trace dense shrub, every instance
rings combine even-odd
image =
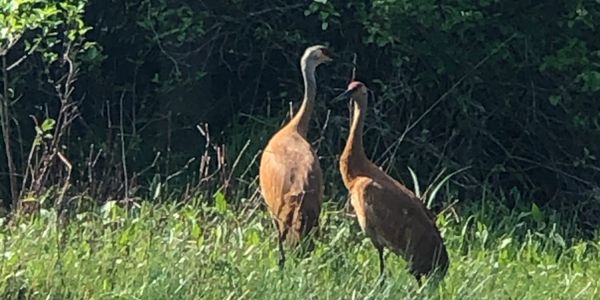
[[[122,193],[121,178],[129,176],[143,186],[153,178],[134,175],[149,166],[160,183],[185,165],[189,158],[201,156],[204,142],[195,125],[209,122],[215,146],[224,142],[230,168],[249,137],[251,141],[241,159],[249,165],[268,137],[279,125],[289,108],[288,102],[300,99],[302,88],[297,59],[305,47],[315,43],[327,43],[337,54],[336,62],[318,70],[320,107],[312,138],[323,137],[317,142],[329,180],[328,193],[335,195],[339,185],[335,155],[340,152],[347,126],[347,107],[330,107],[326,101],[349,81],[352,54],[357,53],[357,76],[378,94],[369,111],[367,144],[373,158],[403,179],[409,179],[406,166],[411,166],[423,180],[429,183],[441,168],[472,167],[455,179],[451,192],[464,201],[481,201],[482,193],[511,206],[531,206],[531,201],[556,207],[576,207],[582,218],[594,227],[600,214],[599,170],[600,136],[600,41],[596,35],[600,9],[596,1],[417,1],[413,0],[345,1],[242,1],[90,0],[86,8],[85,23],[93,28],[86,37],[99,45],[80,57],[80,74],[75,93],[80,101],[81,118],[70,134],[69,152],[79,171],[77,179],[84,183],[90,175],[85,164],[91,152],[100,156],[94,171],[98,176],[117,179],[112,190]],[[36,70],[41,62],[32,58],[15,71],[20,79],[13,87],[23,99],[18,106],[21,142],[27,145],[34,132],[27,116],[36,113],[37,106],[54,106],[44,96],[45,76]],[[198,169],[195,161],[183,173],[192,174]],[[131,174],[123,175],[123,153]],[[256,174],[255,164],[245,177]],[[240,176],[245,168],[237,168],[233,173]],[[193,177],[181,176],[183,183]]]

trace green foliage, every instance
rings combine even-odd
[[[36,126],[35,128],[36,132],[36,136],[34,140],[34,146],[37,146],[36,147],[40,145],[42,141],[42,139],[51,139],[52,137],[52,132],[54,128],[56,122],[53,118],[49,118],[44,120],[41,126]]]
[[[583,85],[582,90],[586,92],[596,92],[600,91],[600,72],[596,71],[589,71],[579,74],[577,78],[578,79],[582,81],[583,81]],[[600,65],[599,68],[600,70]]]
[[[227,210],[227,201],[224,194],[220,191],[215,194],[215,207],[216,211],[222,214],[226,212]]]
[[[0,56],[7,55],[9,50],[19,43],[23,43],[25,47],[18,56],[26,57],[36,51],[42,55],[49,64],[58,60],[58,53],[52,49],[60,43],[74,42],[87,33],[92,28],[84,24],[83,14],[87,0],[73,0],[60,2],[40,0],[1,0],[0,5]],[[89,49],[93,44],[89,43],[84,49]],[[68,41],[62,40],[63,34]]]
[[[534,203],[532,203],[531,212],[531,214],[534,220],[538,223],[542,223],[544,219],[544,218],[543,214],[538,206]]]
[[[2,0],[0,3],[0,54],[5,55],[8,50],[14,46],[17,42],[27,31],[32,30],[41,29],[42,35],[47,35],[55,30],[59,23],[56,17],[59,13],[58,8],[56,4],[48,1],[36,0],[23,1],[11,0]],[[36,41],[41,42],[41,37],[37,37]]]
[[[317,13],[319,19],[321,22],[321,29],[325,32],[329,27],[330,23],[340,25],[339,18],[341,17],[340,13],[336,10],[334,5],[330,1],[324,0],[314,0],[308,7],[304,12],[304,16],[309,16]]]
[[[328,44],[336,54],[335,62],[318,69],[318,105],[309,137],[316,142],[328,185],[325,190],[335,201],[344,197],[336,166],[348,125],[346,107],[329,107],[327,100],[349,81],[352,54],[357,53],[357,78],[365,82],[377,94],[368,111],[365,142],[369,156],[398,179],[411,178],[406,165],[414,166],[420,182],[431,184],[442,169],[454,171],[469,165],[473,168],[447,179],[446,188],[453,198],[469,201],[486,192],[500,199],[511,190],[520,197],[507,197],[508,205],[530,211],[534,199],[543,212],[548,208],[577,210],[586,229],[595,228],[600,218],[598,190],[600,143],[600,101],[600,43],[596,31],[600,10],[594,1],[567,1],[539,2],[378,0],[374,1],[211,1],[166,0],[2,1],[0,45],[19,44],[12,48],[17,58],[33,48],[50,61],[56,61],[62,42],[78,37],[82,47],[77,58],[80,70],[74,94],[80,101],[81,123],[70,131],[69,157],[73,161],[75,182],[88,183],[104,177],[103,187],[78,186],[103,200],[123,196],[123,177],[132,178],[130,193],[160,200],[178,190],[187,191],[188,185],[197,186],[208,200],[219,186],[192,181],[200,179],[201,149],[207,144],[195,126],[207,121],[213,133],[208,150],[213,159],[204,161],[213,170],[218,169],[217,149],[224,149],[226,174],[212,177],[231,181],[240,197],[227,197],[228,210],[238,199],[249,199],[256,187],[257,153],[285,119],[291,103],[301,98],[302,89],[297,60],[305,47],[317,43]],[[13,70],[15,98],[22,97],[15,105],[17,124],[29,124],[29,114],[39,115],[59,108],[48,99],[47,77],[61,67],[31,59]],[[32,127],[23,126],[22,140],[33,140],[37,134]],[[435,211],[451,200],[438,198],[431,203]],[[57,32],[66,25],[70,29],[64,40]],[[89,170],[91,156],[97,163]],[[237,168],[227,169],[237,162]]]
[[[64,229],[56,231],[56,211],[43,209],[39,216],[31,219],[21,218],[0,231],[3,253],[0,263],[0,293],[4,299],[20,298],[35,299],[59,298],[96,299],[116,298],[161,299],[228,298],[275,299],[321,298],[332,299],[397,299],[416,298],[439,299],[544,299],[569,298],[594,299],[599,297],[600,246],[598,238],[591,241],[567,238],[568,232],[553,227],[537,230],[525,224],[516,211],[494,218],[484,218],[477,211],[465,221],[455,220],[450,213],[439,216],[438,221],[448,246],[451,262],[448,274],[438,287],[419,289],[402,259],[390,253],[386,257],[386,280],[382,288],[377,285],[378,257],[370,241],[361,233],[353,220],[344,218],[328,206],[322,214],[322,234],[310,256],[300,259],[290,248],[284,272],[279,270],[275,235],[268,214],[252,210],[238,211],[234,214],[215,214],[215,208],[200,204],[176,205],[172,204],[153,206],[147,202],[128,211],[111,200],[100,209],[78,213]]]
[[[2,88],[0,92],[0,115],[3,139],[3,155],[0,159],[3,163],[0,167],[0,172],[5,175],[0,179],[10,182],[10,197],[4,204],[11,203],[15,210],[21,195],[30,194],[26,187],[40,191],[46,187],[47,176],[41,174],[35,188],[27,182],[39,172],[45,172],[53,167],[57,147],[67,148],[61,140],[68,124],[76,113],[71,114],[76,106],[72,100],[73,84],[77,75],[78,56],[92,49],[95,44],[85,41],[85,36],[91,28],[84,23],[83,16],[87,1],[83,0],[53,1],[25,0],[2,0],[0,4],[0,68]],[[28,131],[24,136],[21,125],[24,119],[33,119],[36,125],[28,127]],[[31,97],[32,90],[43,90],[46,94],[41,103],[35,96]],[[52,150],[37,151],[43,140],[48,140]],[[62,156],[61,158],[71,170],[70,163]],[[46,120],[40,125],[36,124],[39,119]],[[59,111],[56,115],[52,109],[57,107]],[[26,101],[21,101],[26,93]],[[31,111],[32,108],[42,113]]]

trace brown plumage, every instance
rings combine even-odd
[[[384,247],[403,257],[408,263],[410,271],[421,285],[421,276],[436,273],[436,279],[442,279],[445,275],[449,264],[448,255],[441,236],[435,224],[433,215],[410,190],[381,170],[367,158],[363,146],[363,127],[367,104],[368,90],[363,83],[355,81],[348,86],[348,90],[337,98],[352,98],[354,106],[353,118],[348,139],[340,159],[340,170],[344,184],[350,193],[350,200],[361,228],[368,235],[379,252],[380,266],[380,276],[384,271]]]
[[[291,246],[295,245],[317,225],[321,207],[323,190],[322,173],[318,158],[307,139],[307,133],[314,104],[316,90],[315,69],[322,63],[331,61],[329,51],[324,46],[316,45],[306,49],[301,59],[301,68],[305,86],[305,92],[303,102],[295,116],[271,138],[264,150],[260,161],[259,178],[262,195],[272,216],[278,232],[278,241],[280,257],[279,262],[281,268],[285,261],[283,242],[287,241]]]

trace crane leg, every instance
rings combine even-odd
[[[419,288],[423,287],[422,286],[422,275],[420,274],[416,274],[415,277]]]
[[[284,247],[283,244],[285,240],[287,233],[287,229],[284,229],[282,233],[281,231],[279,234],[278,240],[279,256],[279,268],[282,269],[284,268],[286,258],[285,257]]]
[[[383,286],[384,280],[385,259],[384,256],[384,248],[380,246],[376,246],[378,251],[380,272],[379,271],[379,276],[380,286]]]
[[[280,228],[280,224],[277,220],[273,219],[273,224],[278,234],[278,245],[279,259],[278,264],[280,269],[283,269],[285,262],[285,256],[283,242],[284,242],[287,231],[286,229]]]
[[[378,249],[379,256],[380,268],[380,276],[383,276],[384,274],[385,262],[384,255],[384,251],[383,247],[382,247]]]

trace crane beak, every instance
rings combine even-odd
[[[333,99],[332,100],[331,102],[334,103],[341,102],[339,101],[345,100],[345,101],[349,100],[351,96],[354,91],[355,90],[347,90]]]

